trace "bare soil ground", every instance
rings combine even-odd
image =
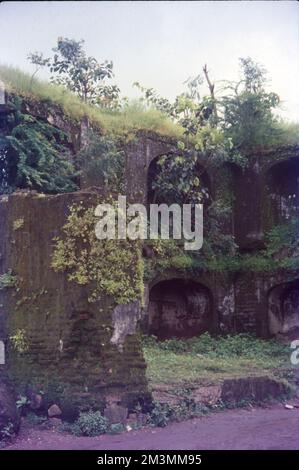
[[[105,435],[97,437],[78,437],[68,434],[63,434],[54,429],[46,430],[35,427],[22,426],[19,436],[9,445],[4,449],[9,450],[105,450],[165,450],[178,449],[187,450],[224,449],[230,450],[243,449],[282,450],[299,449],[299,439],[298,435],[299,423],[299,409],[295,408],[291,410],[285,409],[283,404],[277,404],[266,408],[258,408],[227,410],[202,417],[178,423],[173,423],[164,428],[147,428],[137,431],[126,432],[118,435]]]

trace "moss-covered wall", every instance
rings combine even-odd
[[[93,302],[88,301],[95,286],[88,284],[82,285],[68,279],[68,274],[64,272],[57,273],[51,267],[53,257],[54,237],[63,237],[62,228],[66,222],[71,206],[78,203],[85,207],[94,207],[99,201],[99,195],[91,192],[80,192],[54,196],[47,196],[25,191],[1,198],[0,208],[1,226],[0,232],[1,248],[1,273],[6,273],[10,270],[16,281],[16,285],[0,290],[1,317],[0,334],[6,344],[6,365],[10,375],[20,389],[30,384],[36,389],[44,391],[58,389],[61,396],[60,400],[73,400],[86,407],[89,402],[100,405],[112,395],[114,401],[131,402],[137,394],[141,401],[147,397],[147,385],[145,377],[145,364],[141,350],[138,324],[141,314],[141,309],[137,300],[125,306],[117,305],[112,297],[104,292]],[[121,323],[122,311],[127,320],[125,325]]]
[[[111,274],[107,270],[103,284],[95,271],[106,263],[105,252],[92,263],[92,278],[86,278],[83,267],[85,256],[80,247],[71,274],[67,268],[71,263],[68,247],[72,247],[73,239],[64,245],[63,259],[57,262],[58,272],[53,269],[54,237],[64,238],[67,234],[63,229],[68,220],[71,207],[80,205],[84,208],[94,207],[101,199],[100,192],[88,190],[50,197],[27,191],[19,191],[9,196],[2,196],[0,202],[0,270],[5,286],[0,291],[0,339],[6,342],[6,369],[17,385],[17,390],[30,386],[36,390],[52,393],[61,404],[73,402],[76,406],[87,407],[91,404],[100,408],[107,402],[136,403],[136,396],[141,402],[148,399],[144,360],[140,341],[139,324],[146,321],[140,302],[132,292],[130,284],[123,304],[117,301],[124,297],[117,290],[118,284],[134,281],[141,294],[140,259],[136,252],[136,262],[131,265],[130,272],[121,271],[113,284],[106,282]],[[147,292],[160,281],[183,278],[197,282],[208,290],[211,301],[211,330],[218,333],[253,332],[266,337],[269,333],[268,320],[268,295],[273,286],[298,279],[298,270],[275,272],[240,268],[239,258],[235,268],[226,269],[225,263],[215,260],[212,267],[194,266],[191,254],[189,258],[176,255],[176,266],[167,266],[157,274],[153,268],[147,278]],[[269,217],[265,222],[265,211],[270,211],[264,190],[265,178],[271,161],[280,161],[272,154],[249,157],[249,168],[226,179],[220,167],[211,177],[212,191],[215,198],[226,198],[232,206],[232,217],[224,231],[237,236],[237,242],[243,250],[251,250],[258,258],[265,228],[271,226]],[[128,198],[137,202],[147,203],[147,173],[150,163],[159,155],[173,151],[174,143],[148,134],[139,136],[126,147],[126,186]],[[279,154],[283,159],[298,155],[298,148]],[[110,249],[107,253],[112,271],[115,269]],[[121,257],[123,267],[127,268],[125,258]],[[95,301],[90,301],[96,291]],[[73,281],[68,277],[73,273]],[[126,249],[131,253],[131,246]]]

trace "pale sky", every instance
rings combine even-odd
[[[111,1],[87,2],[2,2],[0,6],[0,62],[17,66],[32,73],[33,68],[26,59],[28,52],[38,50],[49,55],[59,36],[85,40],[86,52],[101,61],[114,60],[115,81],[125,96],[134,97],[139,94],[131,85],[138,80],[143,86],[155,88],[161,95],[171,99],[183,90],[183,83],[188,77],[197,75],[206,62],[213,80],[238,80],[238,58],[250,56],[265,66],[272,80],[271,89],[279,94],[283,102],[282,116],[299,122],[299,1],[234,1],[222,2],[214,1],[200,2],[179,1],[141,2],[133,1],[115,2]]]

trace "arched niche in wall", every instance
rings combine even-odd
[[[160,204],[165,202],[162,195],[158,191],[153,188],[153,184],[155,180],[159,174],[159,172],[163,171],[163,167],[159,166],[159,161],[162,156],[161,154],[152,160],[148,168],[147,175],[147,201],[148,205],[153,203]],[[212,188],[211,181],[210,177],[205,167],[198,162],[196,166],[195,172],[198,177],[200,181],[200,187],[209,195],[211,195]],[[168,153],[166,158],[175,158],[175,154]],[[209,197],[204,200],[204,204],[208,203]],[[176,200],[172,202],[177,202]]]
[[[149,293],[148,316],[148,333],[154,335],[161,340],[172,338],[188,338],[199,335],[207,331],[211,331],[213,322],[212,313],[212,296],[210,290],[202,284],[194,281],[175,278],[159,282],[152,287]]]
[[[276,286],[270,290],[268,297],[268,311],[269,331],[271,335],[292,340],[293,339],[297,339],[299,334],[299,279]]]
[[[299,157],[293,157],[293,158],[274,164],[268,171],[266,175],[266,185],[268,204],[270,211],[268,215],[271,220],[271,225],[288,221],[290,218],[299,216]]]

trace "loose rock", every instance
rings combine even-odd
[[[48,410],[48,414],[49,418],[60,416],[62,413],[62,412],[58,405],[54,404],[50,406]]]

